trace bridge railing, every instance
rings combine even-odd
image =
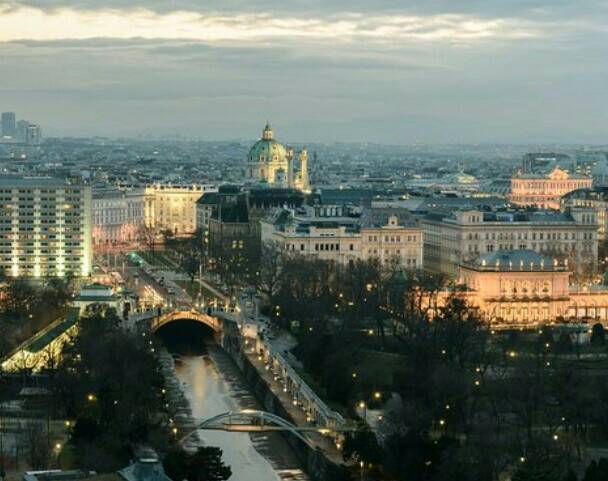
[[[282,354],[269,343],[261,341],[264,349],[273,362],[279,365],[279,367],[293,383],[297,385],[298,395],[304,398],[314,405],[315,408],[328,427],[338,427],[343,426],[347,423],[343,416],[339,413],[331,409],[301,377],[289,363]]]

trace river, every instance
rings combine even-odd
[[[210,339],[203,336],[201,330],[180,321],[172,326],[170,330],[162,332],[160,336],[170,353],[180,355],[179,361],[175,363],[175,375],[185,396],[190,404],[192,417],[197,420],[207,419],[221,413],[243,409],[260,409],[260,405],[246,385],[238,368],[223,350]],[[294,453],[279,433],[242,433],[202,430],[197,433],[201,444],[220,447],[223,452],[223,461],[232,468],[231,481],[305,481],[309,479],[304,473]]]

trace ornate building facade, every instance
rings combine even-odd
[[[197,228],[197,202],[205,192],[217,191],[217,187],[193,184],[189,185],[157,184],[145,186],[144,197],[144,223],[146,227],[151,228],[158,232],[169,231],[178,236],[193,234]]]
[[[530,250],[562,259],[568,259],[571,269],[580,274],[594,272],[597,267],[598,246],[597,239],[598,234],[595,210],[584,207],[574,207],[564,212],[497,209],[492,211],[465,209],[452,212],[443,212],[431,213],[421,219],[420,223],[424,230],[424,266],[429,270],[447,273],[457,278],[459,272],[459,266],[482,255],[501,250]]]
[[[561,317],[568,318],[570,305],[568,285],[570,272],[566,261],[558,261],[549,256],[545,256],[530,250],[521,250],[517,251],[499,251],[482,255],[474,261],[464,263],[460,267],[460,281],[470,289],[469,301],[480,308],[487,319],[495,323],[512,324],[549,322]]]
[[[255,182],[273,187],[288,187],[306,191],[310,189],[308,171],[308,154],[305,147],[298,153],[299,169],[295,169],[295,152],[293,148],[287,147],[275,140],[273,129],[267,123],[262,133],[262,138],[251,147],[247,157],[246,177]]]
[[[359,260],[378,259],[384,266],[393,264],[405,269],[413,269],[422,268],[423,258],[422,252],[423,240],[423,233],[406,209],[381,208],[383,209],[364,209],[360,216],[318,216],[311,213],[303,214],[284,209],[276,209],[260,222],[262,243],[274,243],[284,250],[306,256],[346,264]]]
[[[544,209],[559,209],[561,197],[574,190],[592,187],[592,178],[581,174],[571,174],[556,166],[550,173],[546,175],[531,173],[521,173],[514,176],[511,180],[511,191],[509,198],[513,203],[522,206],[533,206]]]
[[[607,239],[608,229],[608,187],[597,187],[590,189],[578,189],[567,194],[561,199],[562,209],[567,209],[573,207],[585,207],[594,209],[596,213],[598,226],[598,242],[603,242]]]
[[[479,313],[488,321],[493,329],[534,328],[550,323],[582,325],[598,322],[608,326],[608,286],[601,285],[583,286],[574,286],[569,283],[571,272],[567,259],[560,260],[530,250],[512,251],[507,250],[484,254],[474,260],[465,262],[460,267],[459,283],[467,288],[461,294],[470,305],[479,309]],[[446,291],[441,293],[440,302],[448,299],[454,292]]]
[[[140,236],[140,231],[144,221],[144,189],[135,188],[126,190],[114,189],[94,189],[92,200],[93,226],[93,242],[94,248],[102,250],[107,247],[129,244],[137,241]]]

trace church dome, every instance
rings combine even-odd
[[[249,162],[265,163],[276,162],[284,162],[287,157],[287,152],[284,146],[275,140],[273,131],[269,125],[267,124],[263,131],[262,138],[255,143],[251,148],[247,157]]]

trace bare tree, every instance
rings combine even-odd
[[[44,432],[43,422],[37,421],[28,421],[25,425],[25,429],[23,433],[28,463],[31,469],[43,469],[49,467],[51,459],[51,451],[47,437]]]
[[[146,246],[147,251],[151,253],[153,258],[155,255],[155,247],[158,235],[158,232],[156,228],[146,225],[142,225],[140,228],[138,237],[140,242]]]
[[[253,278],[258,291],[263,294],[267,303],[272,309],[275,304],[275,298],[280,286],[282,269],[284,254],[280,248],[276,243],[267,243],[262,246],[258,265],[255,274]]]

